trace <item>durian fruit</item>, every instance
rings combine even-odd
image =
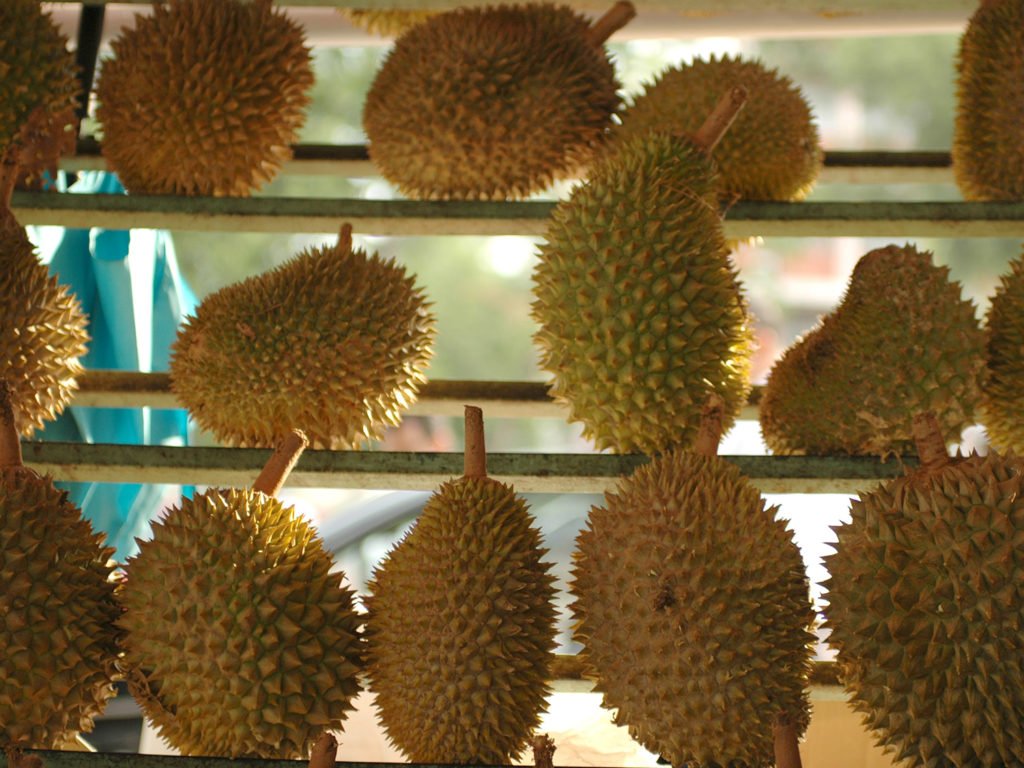
[[[466,476],[444,483],[428,501],[411,531],[393,548],[373,572],[367,599],[368,674],[380,720],[390,740],[415,763],[506,764],[526,747],[545,707],[555,636],[554,587],[537,530],[523,500],[516,495],[512,487],[486,477],[482,416],[478,408],[466,407]]]
[[[385,37],[396,37],[402,34],[412,27],[425,21],[435,15],[435,11],[399,9],[378,10],[368,9],[340,8],[342,15],[352,23],[370,33]]]
[[[973,423],[984,365],[984,341],[972,303],[961,298],[959,283],[949,281],[948,268],[934,266],[930,253],[908,244],[902,247],[892,245],[873,250],[858,260],[842,303],[782,356],[771,369],[760,404],[761,429],[766,444],[775,453],[882,455],[913,449],[911,426],[913,414],[927,408],[937,412],[946,439],[956,441],[965,427]]]
[[[596,162],[587,180],[554,209],[535,270],[532,314],[539,326],[534,338],[540,352],[540,366],[552,375],[551,395],[569,408],[569,420],[583,422],[583,434],[603,450],[654,453],[670,445],[687,446],[696,435],[701,409],[709,394],[717,393],[724,399],[726,427],[731,425],[749,393],[749,363],[753,341],[748,312],[723,234],[710,151],[744,100],[740,89],[729,93],[692,141],[666,133],[641,134],[624,141],[617,152]]]
[[[13,399],[19,395],[6,381],[0,380],[0,611],[0,750],[61,748],[79,732],[92,731],[93,721],[114,694],[119,635],[115,622],[120,612],[114,597],[112,549],[107,547],[63,491],[56,490],[50,477],[43,477],[23,466]]]
[[[19,172],[17,165],[4,163],[0,171],[0,314],[0,378],[6,379],[14,391],[13,400],[17,423],[26,438],[65,409],[77,387],[76,378],[83,370],[79,358],[86,353],[88,321],[76,297],[41,264],[29,239],[10,211],[9,202]]]
[[[1011,261],[1009,273],[1003,276],[990,305],[986,320],[987,345],[986,373],[981,392],[980,419],[992,444],[1001,449],[1012,449],[1015,453],[1024,455],[1024,256]]]
[[[4,0],[0,5],[0,73],[0,155],[12,149],[17,152],[23,176],[31,185],[39,181],[43,170],[55,170],[57,160],[74,149],[77,122],[75,110],[79,88],[74,58],[67,46],[67,40],[48,13],[44,12],[38,0]]]
[[[744,109],[714,150],[721,197],[725,200],[800,200],[810,192],[823,164],[823,153],[811,108],[798,87],[790,79],[759,61],[727,56],[706,59],[696,58],[689,64],[664,70],[627,108],[614,132],[615,143],[648,131],[692,132],[698,129],[703,116],[711,110],[721,94],[736,86],[744,86],[750,94]]]
[[[383,426],[398,424],[401,410],[413,402],[432,353],[435,321],[423,294],[401,266],[352,246],[350,225],[343,226],[337,246],[312,247],[274,270],[226,287],[206,297],[184,325],[172,349],[170,368],[173,391],[198,424],[224,442],[244,446],[271,446],[293,428],[303,429],[314,447],[347,448],[380,436]]]
[[[982,0],[961,37],[957,63],[956,109],[951,154],[954,177],[963,196],[969,200],[1021,200],[1024,196],[1024,127],[1020,119],[1022,101],[1018,72],[1024,59],[1024,0]]]
[[[851,703],[896,761],[921,766],[1024,766],[1024,656],[1021,651],[1024,576],[1024,466],[1017,456],[996,454],[948,457],[941,426],[932,413],[914,420],[921,466],[852,500],[850,522],[837,529],[836,553],[824,559],[830,575],[825,613],[841,677],[851,697]]]
[[[606,494],[604,506],[593,506],[577,542],[570,586],[576,638],[583,646],[582,657],[594,674],[605,706],[616,711],[615,723],[627,726],[631,737],[675,766],[771,766],[779,730],[793,737],[805,730],[809,721],[808,679],[814,635],[808,630],[814,619],[805,567],[791,533],[735,465],[716,456],[722,405],[720,400],[709,406],[693,452],[672,448],[619,482],[615,491]]]
[[[339,730],[361,687],[356,677],[362,666],[361,619],[354,609],[352,592],[341,585],[345,575],[332,571],[332,559],[306,520],[274,497],[307,442],[297,431],[284,440],[250,490],[213,489],[184,500],[153,527],[153,539],[139,542],[139,553],[127,562],[127,580],[118,592],[125,611],[120,623],[126,632],[124,662],[129,688],[166,742],[188,755],[290,759],[307,756],[311,746],[325,730]]]
[[[103,64],[97,83],[97,117],[102,125],[104,157],[131,193],[228,196],[246,196],[271,179],[292,155],[291,148],[303,123],[313,81],[311,58],[302,27],[274,8],[271,0],[172,0],[165,4],[155,4],[150,15],[136,17],[135,26],[124,30],[111,44],[114,56]]]
[[[601,44],[635,14],[631,3],[621,2],[593,26],[566,5],[540,4],[457,9],[434,16],[400,36],[375,78],[364,104],[363,123],[369,142],[370,157],[384,177],[409,197],[427,199],[497,199],[525,197],[577,172],[603,147],[611,118],[620,105],[614,68]]]

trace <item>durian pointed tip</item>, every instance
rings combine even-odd
[[[301,431],[296,429],[291,431],[277,446],[253,485],[253,490],[261,492],[269,496],[274,496],[280,491],[309,442],[305,434]]]
[[[715,107],[692,138],[693,143],[709,155],[724,136],[746,102],[749,95],[748,89],[743,86],[735,86],[730,91],[720,98]]]
[[[353,229],[350,223],[346,222],[340,228],[338,239],[338,249],[344,251],[351,251],[353,243],[352,237]]]
[[[919,456],[922,469],[929,470],[937,469],[948,464],[950,460],[940,424],[935,413],[931,411],[915,415],[912,422],[912,432]]]
[[[722,435],[725,404],[723,398],[715,392],[708,397],[702,410],[701,420],[694,446],[695,452],[705,456],[717,456],[718,446]]]
[[[785,715],[780,715],[774,726],[774,741],[775,763],[776,768],[803,768],[800,755],[797,730],[790,718]]]
[[[323,732],[314,744],[311,751],[309,763],[309,768],[333,768],[336,762],[338,747],[338,742],[334,735],[329,732]]]
[[[14,391],[8,380],[0,377],[0,468],[22,466],[23,460],[21,449],[19,432],[14,411]]]
[[[636,16],[635,6],[628,0],[619,0],[605,14],[592,24],[586,34],[589,42],[595,46],[603,45],[614,33],[623,27]]]
[[[471,478],[479,478],[486,477],[486,452],[482,409],[476,406],[466,405],[464,412],[465,434],[464,463],[464,477]]]

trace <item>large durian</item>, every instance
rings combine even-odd
[[[524,501],[516,495],[512,487],[486,477],[482,419],[479,409],[466,407],[466,476],[444,483],[428,501],[414,526],[375,569],[366,599],[370,689],[375,693],[379,717],[390,740],[415,763],[506,764],[525,749],[545,707],[555,634],[554,588],[536,527]]]
[[[992,444],[1001,449],[1009,449],[1024,456],[1024,256],[1011,261],[1009,274],[1004,275],[991,301],[986,320],[986,374],[981,393],[980,419]]]
[[[172,0],[165,4],[155,4],[150,15],[137,15],[134,28],[126,28],[111,44],[114,55],[103,64],[97,83],[97,117],[103,127],[102,152],[129,192],[159,194],[245,196],[271,179],[291,155],[291,146],[303,124],[313,78],[310,53],[301,27],[272,6],[272,0]]]
[[[921,466],[852,501],[850,522],[837,529],[836,553],[824,560],[830,575],[825,613],[840,672],[853,703],[882,746],[894,752],[896,760],[924,766],[1024,766],[1024,655],[1022,649],[1024,586],[1024,466],[1016,456],[996,454],[948,457],[941,426],[931,413],[914,420]]]
[[[604,706],[616,710],[615,723],[628,726],[631,737],[675,766],[772,766],[778,729],[802,734],[810,720],[807,686],[814,636],[809,630],[814,618],[803,561],[791,533],[734,465],[716,456],[721,402],[709,409],[694,452],[670,449],[619,482],[616,491],[607,493],[604,506],[592,508],[577,541],[570,587],[574,600],[571,606],[583,658],[595,675]]]
[[[724,200],[800,200],[809,193],[822,167],[823,155],[811,109],[797,86],[788,78],[758,61],[726,56],[719,58],[712,56],[707,60],[696,58],[689,64],[664,70],[621,116],[622,124],[613,131],[616,143],[645,132],[668,130],[687,133],[696,131],[721,94],[736,86],[744,86],[750,94],[743,110],[714,150],[720,194]]]
[[[361,618],[354,610],[352,592],[341,585],[345,575],[332,570],[333,561],[308,522],[274,497],[306,443],[300,432],[286,438],[250,490],[213,489],[184,500],[153,527],[153,539],[140,542],[139,553],[127,562],[127,581],[118,591],[125,613],[119,622],[126,632],[123,661],[129,686],[144,712],[167,742],[185,754],[286,759],[304,757],[324,730],[339,730],[360,688],[357,675],[362,666]]]
[[[1019,200],[1024,198],[1024,126],[1020,118],[1024,97],[1021,93],[1019,71],[1024,62],[1024,0],[982,0],[961,37],[957,63],[956,109],[951,154],[954,177],[963,196],[969,200]]]
[[[837,453],[882,455],[912,449],[912,415],[924,409],[936,410],[946,439],[956,441],[963,429],[973,423],[984,364],[984,341],[972,303],[961,298],[959,283],[949,281],[948,268],[933,265],[930,253],[908,245],[874,249],[858,261],[841,304],[804,337],[786,351],[770,371],[760,405],[760,423],[765,442],[774,453]]]
[[[363,115],[370,156],[382,174],[407,196],[428,199],[496,199],[524,197],[576,172],[601,148],[620,101],[613,67],[601,44],[634,14],[631,4],[620,1],[606,17],[592,26],[569,7],[549,4],[519,5],[458,9],[437,15],[409,29],[395,43],[367,94]]]
[[[6,379],[14,390],[13,400],[17,422],[24,436],[28,436],[65,409],[77,387],[75,378],[84,371],[78,358],[86,354],[88,321],[76,297],[41,264],[29,239],[10,211],[9,202],[18,171],[16,166],[5,163],[0,171],[0,310],[0,378]]]
[[[115,624],[120,612],[114,597],[112,549],[103,546],[103,535],[97,535],[63,491],[56,490],[50,477],[43,477],[23,466],[12,396],[17,396],[8,383],[0,378],[0,635],[0,749],[59,749],[79,732],[91,732],[94,719],[114,694],[119,634]]]
[[[205,298],[180,331],[173,348],[170,369],[173,390],[198,424],[225,442],[245,446],[271,446],[292,428],[303,429],[314,447],[347,448],[379,436],[383,426],[398,424],[401,410],[413,402],[432,352],[434,318],[421,290],[397,263],[352,247],[351,227],[344,225],[337,246],[312,247],[272,271],[226,287]]]
[[[654,453],[670,445],[686,446],[696,434],[702,406],[712,392],[724,398],[727,428],[747,399],[752,335],[748,313],[723,234],[713,164],[708,154],[743,101],[739,89],[726,97],[693,141],[667,133],[641,134],[623,142],[618,151],[594,164],[587,181],[554,209],[534,275],[533,316],[539,326],[534,338],[540,350],[540,366],[552,375],[551,395],[569,407],[569,420],[583,422],[583,433],[601,449]]]
[[[339,8],[342,15],[352,23],[370,33],[386,37],[397,37],[415,25],[423,22],[437,13],[436,11],[423,10],[395,9],[375,10],[371,9]]]

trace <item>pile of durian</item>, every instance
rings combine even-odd
[[[35,0],[7,0],[0,9],[0,299],[0,748],[62,748],[86,731],[123,680],[167,743],[190,755],[303,759],[323,732],[341,730],[355,696],[367,686],[389,739],[416,763],[503,764],[524,755],[546,705],[555,645],[556,593],[541,536],[523,498],[487,475],[480,409],[466,408],[465,474],[439,487],[408,534],[381,561],[362,600],[349,589],[309,523],[275,497],[305,448],[356,449],[397,423],[425,381],[435,333],[431,302],[401,266],[356,247],[347,224],[334,246],[306,249],[287,264],[209,295],[177,335],[171,368],[173,390],[198,425],[225,444],[276,449],[251,489],[209,488],[166,510],[137,554],[119,566],[65,494],[23,464],[20,442],[67,407],[88,341],[88,321],[78,301],[49,276],[8,206],[12,189],[50,175],[77,128],[73,67],[63,38]],[[823,157],[811,109],[790,79],[756,61],[716,57],[667,70],[626,108],[604,42],[636,12],[621,1],[594,22],[560,4],[508,5],[408,16],[351,13],[397,39],[368,96],[363,117],[373,162],[403,194],[422,199],[510,199],[535,194],[559,179],[582,179],[553,212],[533,280],[535,339],[554,396],[598,449],[651,456],[592,509],[576,543],[570,587],[575,636],[604,703],[637,741],[675,766],[795,766],[810,717],[808,687],[816,618],[800,553],[783,521],[717,447],[751,393],[752,319],[721,223],[736,199],[801,201],[814,185]],[[911,455],[906,475],[858,496],[831,558],[825,621],[850,698],[882,745],[925,766],[1024,765],[1024,465],[1012,451],[1024,450],[1024,257],[1012,262],[982,328],[947,271],[910,243],[874,249],[858,262],[843,301],[776,362],[760,401],[764,441],[775,454]],[[104,156],[132,194],[248,196],[277,174],[302,126],[314,74],[302,29],[268,0],[169,0],[116,38],[95,89]],[[972,20],[962,43],[954,169],[969,199],[1019,199],[1020,121],[998,116],[1024,51],[1024,0],[987,0]],[[949,457],[946,446],[979,417],[997,448],[986,456]]]

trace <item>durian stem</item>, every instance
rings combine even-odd
[[[534,737],[532,748],[535,768],[553,768],[553,756],[556,749],[553,739],[548,734],[538,734]]]
[[[464,459],[464,476],[468,478],[482,478],[487,476],[486,465],[486,456],[482,410],[478,407],[466,405],[464,412],[465,436]]]
[[[19,432],[17,427],[13,404],[13,390],[7,380],[0,378],[0,468],[17,467],[23,466],[23,459]]]
[[[336,762],[338,747],[337,739],[330,732],[324,732],[317,740],[312,748],[309,761],[309,768],[334,768]]]
[[[939,422],[934,412],[929,411],[915,416],[912,422],[912,432],[918,452],[922,469],[929,470],[938,469],[948,464],[950,460]]]
[[[610,38],[612,34],[623,27],[636,16],[636,10],[633,4],[627,0],[620,0],[600,18],[592,24],[586,34],[586,38],[593,46],[601,46]]]
[[[720,99],[713,110],[692,138],[693,143],[709,155],[729,128],[748,98],[748,90],[742,86],[736,86]]]
[[[253,485],[253,490],[261,492],[272,497],[278,493],[303,452],[309,443],[305,434],[298,430],[292,430],[278,445],[256,480]]]
[[[718,394],[712,393],[708,398],[702,411],[700,424],[694,445],[694,452],[709,457],[716,456],[722,432],[722,424],[724,413],[724,401]]]
[[[350,223],[346,223],[342,225],[339,234],[337,248],[340,251],[352,251],[352,235],[353,229]]]
[[[796,726],[787,717],[780,717],[774,725],[774,738],[775,768],[802,768]]]

